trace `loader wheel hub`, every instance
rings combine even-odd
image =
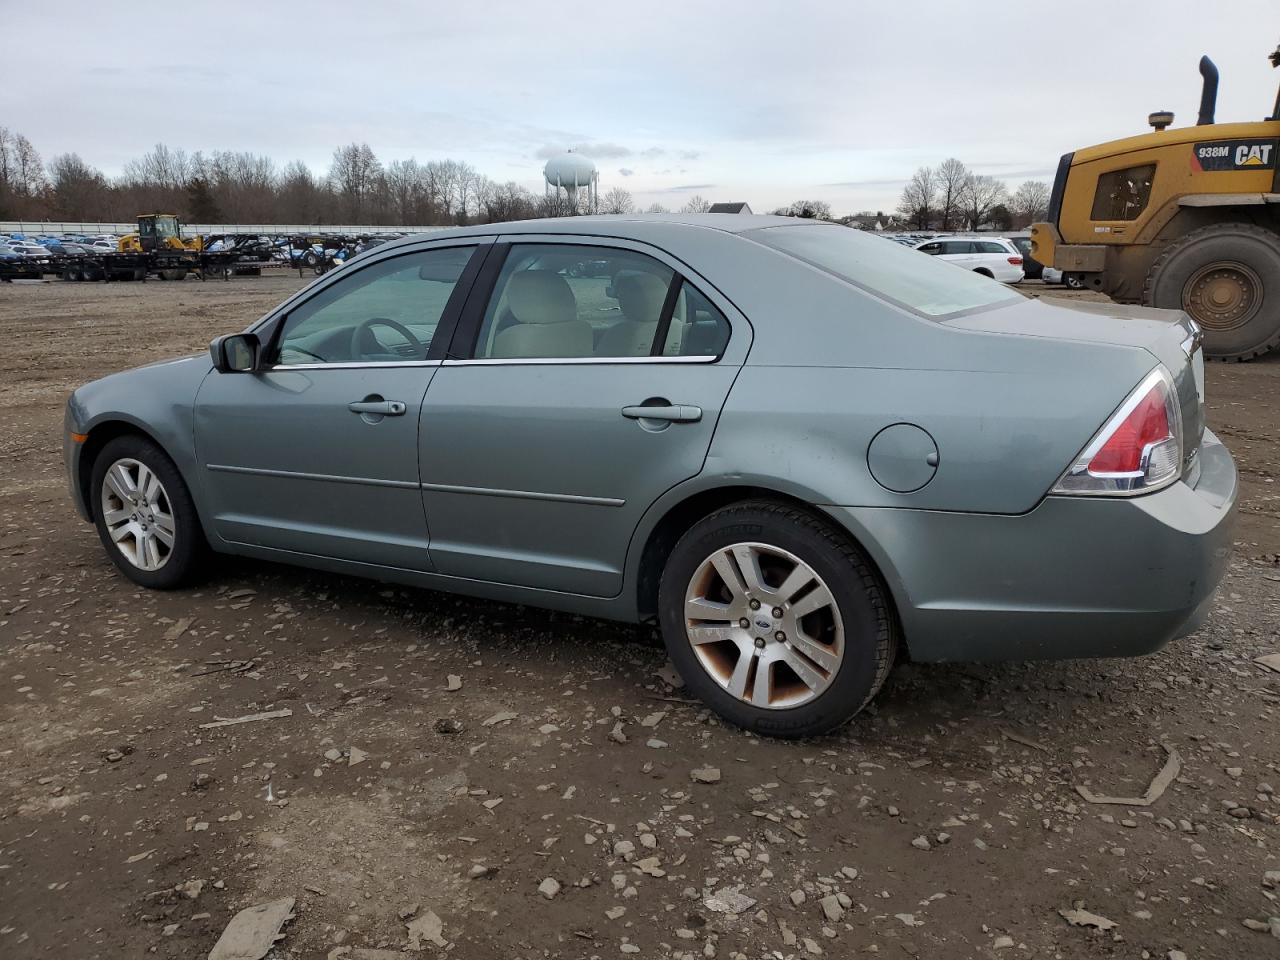
[[[1257,311],[1260,305],[1261,280],[1251,268],[1239,262],[1217,262],[1202,267],[1190,277],[1184,289],[1183,301],[1184,309],[1203,327],[1220,331],[1235,329],[1247,323]]]

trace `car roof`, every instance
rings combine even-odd
[[[657,234],[667,232],[671,227],[716,231],[723,234],[738,234],[763,227],[820,225],[826,222],[808,219],[761,215],[693,214],[638,214],[634,215],[593,215],[538,219],[449,228],[425,234],[410,234],[382,245],[380,249],[406,245],[427,239],[434,240],[458,237],[533,234],[572,234],[602,236],[643,241],[655,239]]]

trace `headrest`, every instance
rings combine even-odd
[[[556,273],[540,270],[515,272],[509,280],[506,291],[508,308],[519,322],[531,324],[548,324],[577,320],[576,299],[567,282]]]
[[[623,316],[630,321],[644,323],[653,323],[659,320],[669,285],[654,274],[646,273],[632,273],[618,278],[614,284],[616,296]]]

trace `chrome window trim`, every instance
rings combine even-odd
[[[622,364],[714,363],[719,359],[713,355],[706,356],[675,356],[669,357],[653,356],[631,357],[581,357],[559,358],[479,358],[447,359],[443,361],[443,365],[450,366],[477,365],[542,365],[553,364],[576,365],[599,364],[607,365]]]
[[[440,365],[442,361],[438,360],[407,360],[405,361],[383,361],[349,362],[290,364],[278,364],[265,368],[268,372],[308,370],[343,369],[381,368],[392,367],[435,367]]]

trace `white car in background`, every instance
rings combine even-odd
[[[1005,283],[1018,283],[1024,276],[1022,255],[1010,241],[996,237],[944,237],[927,240],[915,245],[914,249]]]
[[[1076,276],[1064,278],[1063,272],[1053,267],[1044,266],[1041,277],[1043,283],[1050,285],[1057,285],[1062,284],[1071,289],[1084,289],[1084,283]]]

